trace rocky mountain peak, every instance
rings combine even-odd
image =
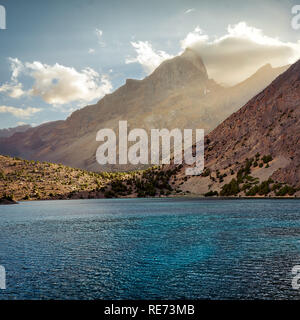
[[[207,71],[205,66],[201,57],[195,50],[188,48],[187,48],[181,56],[181,58],[185,59],[193,64],[199,71],[207,76]]]
[[[179,88],[190,84],[196,82],[201,85],[201,84],[205,84],[208,80],[208,74],[201,57],[196,52],[191,49],[187,49],[183,54],[174,58],[164,61],[148,78],[151,82],[155,82],[156,84],[161,86],[165,89],[170,89]]]

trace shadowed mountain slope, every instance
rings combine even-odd
[[[224,192],[232,187],[231,195],[249,195],[257,190],[257,195],[265,194],[259,189],[258,182],[266,182],[262,187],[267,191],[273,185],[275,190],[269,190],[274,194],[286,184],[292,187],[299,193],[300,181],[300,150],[299,146],[300,132],[300,60],[274,81],[264,90],[253,98],[242,108],[228,118],[206,137],[205,148],[205,170],[201,177],[189,177],[183,184],[185,166],[181,170],[180,177],[176,184],[180,186],[182,190],[198,194],[203,194],[209,191],[217,191],[224,195],[229,195]],[[231,185],[232,179],[236,180]],[[269,181],[268,188],[266,181]]]

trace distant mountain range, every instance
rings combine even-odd
[[[243,107],[228,118],[207,136],[205,140],[205,171],[201,176],[193,177],[185,177],[185,165],[177,175],[170,180],[175,186],[183,191],[198,194],[233,196],[238,195],[264,196],[269,195],[276,196],[289,195],[300,195],[300,93],[300,59],[273,82],[264,90],[253,98]]]
[[[143,128],[147,130],[154,128],[160,129],[187,128],[194,129],[198,128],[205,129],[207,134],[227,117],[244,105],[247,101],[273,81],[279,75],[288,67],[273,68],[269,65],[264,66],[248,79],[233,87],[223,87],[208,77],[207,71],[200,56],[191,49],[187,49],[182,55],[163,62],[151,75],[142,80],[127,80],[125,85],[121,87],[113,93],[104,97],[97,104],[89,106],[75,112],[65,121],[50,122],[42,125],[0,140],[0,153],[32,160],[48,161],[93,171],[124,170],[137,169],[136,167],[130,166],[101,167],[96,161],[95,155],[99,144],[96,140],[96,134],[100,129],[107,128],[113,129],[117,132],[118,120],[128,120],[129,128]]]
[[[220,123],[268,85],[279,75],[287,69],[287,67],[273,68],[269,65],[264,66],[248,79],[233,87],[223,87],[208,77],[207,71],[200,56],[191,49],[187,49],[182,55],[164,62],[149,76],[142,80],[127,80],[125,85],[100,100],[97,104],[89,106],[75,112],[65,121],[50,122],[6,138],[0,138],[0,153],[32,160],[39,160],[65,164],[69,166],[95,171],[120,170],[137,169],[131,166],[101,167],[96,161],[95,155],[99,144],[96,140],[96,134],[100,129],[107,128],[113,129],[117,132],[119,120],[127,120],[130,128],[143,128],[147,130],[154,128],[160,129],[187,128],[193,129],[200,128],[205,129],[208,134]]]
[[[12,136],[16,133],[22,132],[22,133],[26,131],[32,127],[29,125],[22,125],[12,128],[4,129],[0,129],[0,138],[7,138]]]
[[[16,158],[0,156],[0,198],[4,204],[12,200],[62,199],[127,197],[168,196],[184,195],[238,197],[300,197],[300,151],[299,147],[300,125],[300,59],[239,110],[230,116],[205,137],[205,168],[201,176],[188,176],[184,173],[188,165],[166,165],[149,169],[145,171],[125,173],[94,173],[68,167],[59,164],[43,163],[23,160]],[[66,122],[45,124],[38,129],[50,132],[51,128]],[[4,141],[17,139],[23,135],[18,133]]]

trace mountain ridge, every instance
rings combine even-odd
[[[0,138],[7,138],[13,136],[15,133],[24,132],[33,127],[31,127],[31,125],[24,124],[26,125],[20,125],[16,127],[10,128],[8,128],[0,129]]]
[[[117,132],[119,120],[128,120],[129,128],[143,128],[148,131],[153,128],[181,129],[186,128],[194,129],[203,127],[208,133],[233,112],[237,110],[255,94],[265,87],[282,70],[266,73],[260,78],[250,79],[251,85],[246,81],[234,87],[224,88],[208,77],[207,71],[200,56],[191,50],[187,50],[182,55],[163,62],[155,71],[143,80],[127,80],[125,84],[112,93],[104,97],[97,103],[76,111],[69,116],[65,121],[57,121],[28,130],[25,134],[18,134],[6,139],[0,139],[0,153],[32,160],[48,161],[85,169],[93,171],[122,170],[140,169],[143,167],[127,166],[117,167],[107,166],[101,167],[96,161],[95,154],[99,145],[96,141],[96,133],[102,128],[110,128]]]

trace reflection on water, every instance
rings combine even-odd
[[[300,264],[300,200],[245,200],[149,199],[115,199],[113,200],[94,200],[29,202],[13,206],[0,206],[0,265],[5,266],[7,279],[7,290],[0,292],[0,299],[204,299],[256,299],[299,299],[300,292],[292,289],[291,285],[293,265]]]

